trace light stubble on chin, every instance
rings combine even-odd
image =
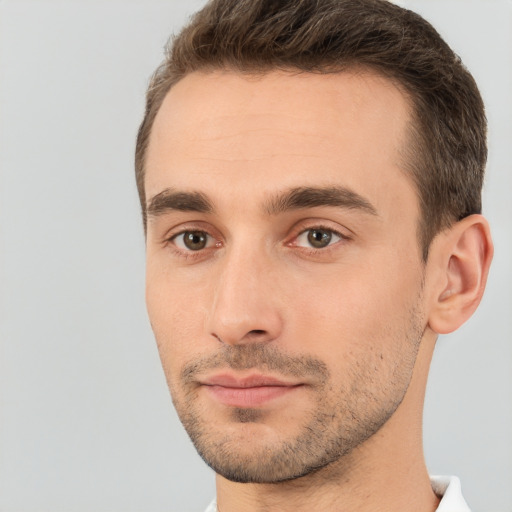
[[[218,435],[212,431],[209,423],[201,419],[201,412],[196,399],[197,385],[197,377],[203,373],[218,368],[238,370],[256,369],[260,372],[271,372],[285,378],[306,380],[311,382],[319,401],[330,379],[330,373],[325,363],[315,358],[308,356],[292,357],[284,354],[271,345],[263,343],[252,343],[243,345],[226,345],[215,355],[202,358],[186,364],[181,373],[180,380],[183,400],[177,399],[178,393],[171,391],[178,414],[189,436],[203,460],[219,474],[232,481],[264,483],[291,479],[300,476],[294,468],[302,465],[296,456],[297,445],[307,444],[308,440],[298,440],[298,443],[288,442],[281,443],[277,446],[269,445],[252,451],[250,457],[243,456],[243,446],[236,446],[236,441],[222,432]],[[229,416],[233,424],[264,423],[266,412],[259,408],[231,408]],[[306,427],[308,439],[317,431],[322,429],[320,425]]]
[[[255,343],[243,345],[225,346],[215,355],[199,359],[186,364],[181,373],[178,388],[171,390],[175,407],[186,430],[201,457],[217,473],[232,481],[247,483],[276,483],[296,479],[313,473],[341,459],[379,430],[391,416],[402,401],[410,381],[416,355],[423,333],[418,316],[413,313],[410,323],[399,338],[408,346],[407,355],[395,362],[391,382],[377,382],[373,373],[380,355],[368,355],[377,359],[357,362],[345,377],[339,389],[335,389],[327,365],[322,361],[309,356],[292,357],[282,353],[270,344]],[[218,368],[241,370],[255,368],[259,371],[273,371],[284,377],[299,377],[314,383],[307,386],[311,397],[302,425],[296,425],[295,434],[266,440],[236,438],[223,431],[216,431],[205,416],[197,399],[197,377],[203,372]],[[266,412],[259,409],[232,408],[231,424],[265,424]],[[250,451],[243,446],[247,441]]]

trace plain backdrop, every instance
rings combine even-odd
[[[214,475],[196,455],[173,410],[144,308],[144,241],[133,175],[134,138],[141,118],[147,78],[161,59],[165,41],[204,1],[158,0],[124,1],[0,0],[0,512],[201,512],[214,494]],[[493,227],[496,254],[485,299],[476,315],[457,333],[440,339],[433,362],[425,413],[425,451],[431,473],[460,475],[467,500],[475,511],[512,512],[512,51],[512,2],[508,0],[420,0],[400,2],[427,17],[461,56],[478,81],[488,108],[490,154],[484,198],[485,212]]]

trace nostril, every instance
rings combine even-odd
[[[265,334],[265,331],[263,330],[252,330],[247,334],[260,335]]]

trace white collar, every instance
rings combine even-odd
[[[436,512],[470,512],[470,509],[462,495],[460,481],[458,477],[452,476],[431,476],[431,484],[434,491],[441,499]]]

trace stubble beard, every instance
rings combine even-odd
[[[408,350],[403,351],[403,345],[391,356],[396,356],[392,377],[385,382],[377,381],[373,372],[379,355],[373,354],[374,359],[350,366],[352,375],[346,375],[344,387],[334,389],[328,367],[320,360],[306,356],[289,357],[270,345],[258,343],[225,347],[217,355],[187,364],[181,374],[178,389],[170,385],[173,401],[181,421],[200,456],[217,473],[231,481],[245,483],[279,483],[310,475],[343,460],[350,453],[381,429],[401,403],[409,385],[417,354],[424,330],[417,315],[413,314],[410,323],[402,336]],[[197,389],[191,385],[195,375],[211,368],[230,368],[236,370],[255,368],[261,371],[277,371],[284,376],[309,376],[316,384],[310,388],[315,396],[307,418],[291,437],[281,435],[271,441],[258,442],[254,435],[238,438],[213,428],[203,413],[197,399]],[[231,425],[239,424],[242,429],[245,424],[265,425],[266,411],[258,409],[232,408],[231,413]],[[249,443],[250,449],[244,450],[244,443]]]

